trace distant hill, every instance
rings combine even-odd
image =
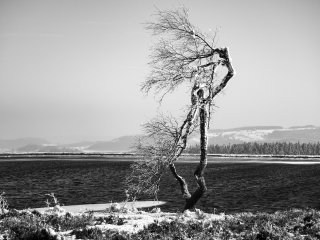
[[[245,127],[242,127],[226,129],[214,129],[210,131],[218,132],[233,131],[239,131],[246,130],[250,131],[259,130],[270,130],[283,129],[283,127],[279,126],[249,126]]]
[[[2,152],[7,151],[12,151],[16,149],[20,148],[27,145],[39,145],[48,144],[50,143],[46,140],[41,138],[21,138],[17,139],[1,140],[0,141],[0,149]]]
[[[81,141],[83,142],[78,142],[67,144],[63,144],[64,147],[77,148],[82,149],[87,148],[93,144],[97,143],[94,141]]]
[[[216,144],[220,145],[225,144],[232,144],[246,142],[290,142],[311,143],[320,142],[320,127],[316,127],[311,125],[298,127],[286,128],[275,126],[262,126],[246,127],[227,129],[216,129],[209,130],[208,136],[209,144]],[[83,150],[86,151],[101,151],[105,152],[130,151],[130,147],[134,145],[135,140],[138,136],[126,136],[109,141],[98,142]],[[199,144],[199,134],[196,133],[190,136],[188,143],[190,146]]]
[[[311,143],[320,142],[320,127],[316,127],[311,125],[305,126],[288,128],[284,128],[276,126],[274,127],[270,126],[266,127],[265,126],[259,127],[246,127],[233,129],[215,130],[209,130],[208,138],[209,144],[233,144],[245,142],[290,142]],[[197,144],[199,143],[199,136],[192,136],[192,140],[190,141],[190,145]]]
[[[319,142],[320,140],[320,127],[317,127],[309,125],[305,126],[290,128],[280,128],[278,127],[273,129],[271,128],[266,129],[264,128],[252,130],[248,130],[244,129],[233,133],[226,131],[221,135],[228,137],[230,140],[234,139],[243,142],[250,142],[254,141],[261,142],[302,142],[300,143]]]
[[[284,128],[279,126],[253,126],[228,129],[210,129],[208,135],[209,144],[215,144],[219,145],[226,144],[233,144],[247,142],[286,142],[315,143],[320,142],[320,128],[312,125],[308,125],[304,126],[297,126],[288,128]],[[128,136],[123,136],[110,141],[90,141],[61,145],[54,145],[43,139],[35,138],[28,138],[12,140],[0,140],[0,152],[80,152],[127,152],[132,151],[132,147],[137,139],[140,135],[132,135]],[[193,133],[188,140],[188,146],[199,144],[199,133]]]
[[[22,153],[31,152],[51,153],[55,153],[68,152],[72,153],[81,152],[83,152],[76,148],[71,148],[55,145],[42,145],[30,144],[17,149],[16,148],[16,152]]]
[[[129,136],[125,136],[109,141],[100,141],[93,144],[87,148],[84,149],[84,151],[106,152],[124,152],[131,151],[131,149],[133,146],[136,140],[139,136],[137,135],[133,135]]]

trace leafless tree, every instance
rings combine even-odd
[[[156,21],[147,23],[146,28],[161,38],[152,51],[152,59],[150,63],[152,71],[142,86],[141,90],[147,93],[153,89],[157,94],[161,94],[160,101],[168,93],[173,91],[183,83],[191,83],[191,102],[188,114],[180,126],[178,121],[170,117],[161,116],[152,120],[143,126],[147,136],[140,140],[136,147],[137,153],[143,158],[131,165],[131,173],[125,179],[130,192],[134,195],[145,193],[151,195],[157,193],[161,177],[166,169],[170,169],[173,175],[180,185],[182,196],[186,202],[183,210],[192,209],[205,192],[207,188],[205,183],[204,174],[207,163],[207,135],[214,97],[223,89],[234,74],[227,48],[216,48],[215,43],[215,37],[203,33],[189,22],[187,9],[165,11],[158,10],[156,14]],[[191,195],[188,189],[188,186],[184,178],[178,174],[175,164],[187,146],[188,136],[199,126],[200,128],[200,161],[194,173],[198,188]]]

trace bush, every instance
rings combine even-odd
[[[0,215],[5,214],[8,210],[8,203],[5,197],[4,198],[5,192],[2,192],[0,195]]]
[[[91,239],[100,240],[104,239],[105,236],[100,229],[96,228],[86,228],[82,229],[79,229],[73,230],[71,234],[76,236],[76,239]]]
[[[97,224],[102,224],[102,223],[118,225],[123,225],[125,223],[124,218],[121,218],[117,215],[112,214],[112,215],[107,216],[103,217],[100,217],[96,219]]]
[[[67,212],[65,215],[59,215],[51,214],[53,215],[42,214],[37,211],[29,212],[31,211],[22,211],[10,210],[9,212],[2,216],[2,220],[0,226],[0,233],[7,233],[10,239],[51,239],[55,239],[56,232],[70,230],[80,228],[84,228],[88,225],[92,225],[94,220],[93,214],[85,214],[78,216],[79,215],[74,216]]]

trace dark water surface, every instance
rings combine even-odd
[[[310,207],[320,209],[320,164],[308,165],[301,165],[253,163],[209,163],[205,174],[208,191],[196,206],[207,212],[211,212],[215,209],[219,212],[265,211],[270,212],[294,208],[303,208]],[[53,192],[63,205],[102,203],[121,201],[125,199],[124,189],[122,182],[129,169],[130,162],[122,161],[98,161],[92,160],[80,161],[66,161],[62,160],[38,161],[0,161],[0,192],[5,191],[10,207],[21,209],[29,207],[44,207],[46,198],[45,194]],[[169,203],[161,208],[165,211],[179,211],[183,206],[178,185],[175,179],[168,173],[163,179],[158,199]],[[187,179],[191,192],[196,188],[192,175],[197,163],[177,163],[176,166],[179,173]]]

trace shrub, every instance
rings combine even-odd
[[[50,236],[54,237],[56,232],[70,230],[80,228],[84,228],[88,225],[92,225],[94,221],[93,214],[86,214],[73,216],[69,212],[64,215],[54,215],[42,214],[37,211],[21,211],[11,210],[6,214],[4,215],[0,226],[0,232],[5,232],[8,234],[10,239],[51,239],[47,237]]]
[[[8,206],[9,206],[7,201],[4,195],[5,195],[5,192],[2,192],[0,195],[0,215],[6,213],[8,210]]]
[[[98,225],[99,224],[106,223],[106,224],[123,225],[125,223],[124,218],[121,218],[117,215],[111,214],[111,215],[103,217],[100,217],[96,219]]]
[[[76,236],[76,239],[91,239],[100,240],[104,239],[105,236],[99,228],[85,228],[83,229],[79,229],[73,230],[71,234]]]

